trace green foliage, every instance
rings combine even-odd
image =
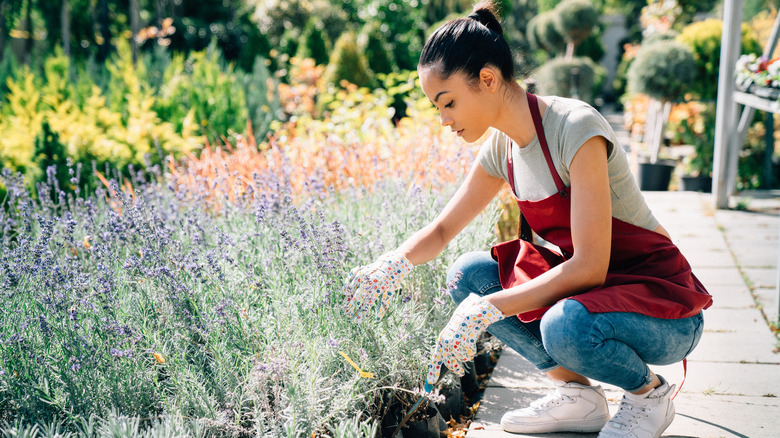
[[[339,85],[343,79],[354,85],[370,87],[374,85],[374,78],[364,54],[359,48],[355,34],[351,32],[346,32],[337,40],[327,68],[324,75],[324,80],[328,83]]]
[[[561,3],[562,0],[537,0],[538,8],[539,8],[539,12],[542,13],[552,10]]]
[[[381,26],[376,21],[365,25],[360,39],[365,40],[364,45],[364,50],[370,69],[377,74],[386,74],[394,71],[394,65],[391,51],[384,35],[381,31]]]
[[[217,139],[232,132],[241,131],[245,128],[248,115],[244,89],[237,79],[232,67],[223,65],[219,50],[213,43],[206,51],[191,53],[186,60],[180,55],[175,56],[165,74],[165,80],[158,97],[154,101],[153,108],[161,119],[173,124],[178,132],[199,132],[213,139]]]
[[[424,96],[419,85],[419,78],[416,70],[408,70],[395,73],[391,73],[384,75],[377,75],[387,95],[391,100],[391,106],[393,109],[393,119],[397,121],[399,119],[407,116],[407,110],[410,104],[424,98]]]
[[[685,27],[676,39],[692,50],[696,71],[696,76],[690,91],[703,100],[716,100],[720,61],[722,26],[722,21],[717,19],[710,19],[693,23]],[[747,24],[743,24],[741,38],[741,53],[761,53],[761,47]]]
[[[600,13],[593,5],[590,0],[565,0],[557,5],[553,11],[555,12],[555,28],[564,38],[569,43],[576,45],[582,42],[593,30],[598,23]]]
[[[600,27],[596,26],[593,32],[586,37],[581,43],[577,45],[574,52],[574,56],[587,57],[591,59],[595,62],[599,62],[604,56],[606,52],[602,42],[602,33]]]
[[[540,14],[529,21],[527,32],[527,36],[532,48],[546,50],[552,57],[565,49],[566,42],[562,34],[557,30],[555,22],[555,15],[554,11],[548,11]]]
[[[678,42],[658,42],[653,44],[642,47],[630,67],[628,73],[628,87],[630,91],[646,94],[651,97],[662,101],[677,100],[682,100],[685,92],[689,91],[691,85],[696,77],[696,67],[692,52],[688,47]]]
[[[246,96],[246,106],[253,133],[257,139],[264,139],[271,129],[272,122],[283,119],[283,112],[278,97],[275,92],[276,84],[267,66],[267,60],[258,56],[250,73],[236,72],[240,79]]]
[[[556,58],[542,65],[533,75],[537,85],[538,94],[545,95],[554,95],[566,97],[575,97],[592,104],[602,86],[606,73],[602,67],[597,65],[590,58],[577,57],[570,59]],[[572,86],[573,80],[572,74],[576,68],[579,72],[577,94]]]
[[[307,23],[300,38],[297,50],[296,57],[301,58],[309,58],[314,59],[315,63],[319,65],[326,64],[329,58],[329,42],[325,33],[324,33],[321,21],[312,16]]]

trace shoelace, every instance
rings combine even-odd
[[[561,404],[565,401],[573,400],[572,397],[562,394],[557,390],[552,393],[547,395],[542,398],[532,402],[529,406],[534,410],[541,410],[546,409],[552,406],[557,406]]]
[[[639,422],[639,418],[646,415],[645,413],[647,408],[643,406],[636,406],[630,399],[624,398],[620,405],[618,412],[615,415],[609,422],[610,425],[618,429],[623,429]]]

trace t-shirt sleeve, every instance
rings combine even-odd
[[[569,169],[574,157],[582,145],[590,139],[597,136],[601,136],[605,138],[607,142],[607,146],[608,158],[612,154],[614,147],[614,134],[609,124],[599,112],[592,107],[583,105],[572,109],[565,121],[562,125],[560,134],[561,144],[566,146],[560,149],[560,158],[566,169]]]
[[[508,178],[507,171],[507,164],[506,149],[507,139],[506,135],[497,130],[494,130],[480,148],[477,159],[480,164],[489,175],[506,180]]]

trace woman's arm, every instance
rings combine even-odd
[[[603,284],[609,264],[611,241],[611,199],[607,167],[607,153],[606,140],[599,136],[588,140],[576,153],[570,166],[571,188],[571,228],[574,250],[572,258],[553,268],[549,271],[523,284],[490,295],[485,298],[506,315],[513,315],[552,305],[562,299]]]
[[[422,264],[434,258],[441,253],[450,241],[483,210],[498,193],[504,183],[503,179],[489,175],[478,162],[475,162],[466,179],[439,215],[429,224],[417,232],[401,245],[398,250],[404,256],[414,265]]]

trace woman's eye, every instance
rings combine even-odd
[[[454,101],[453,101],[449,102],[449,103],[445,105],[445,108],[452,108]]]

